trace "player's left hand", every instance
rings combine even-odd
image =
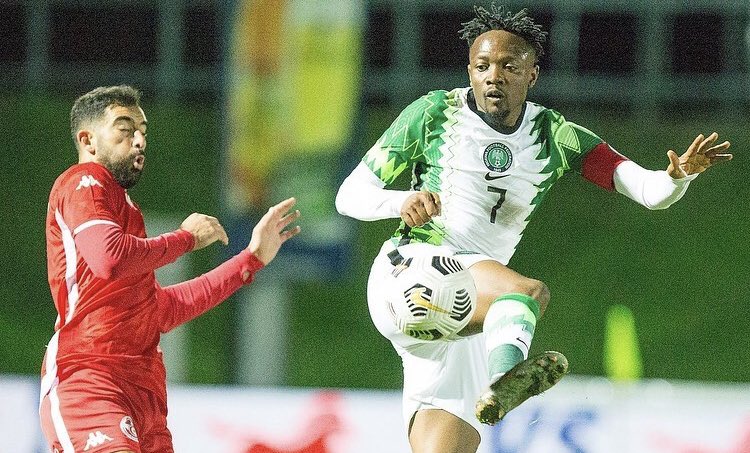
[[[714,145],[719,135],[715,132],[707,137],[701,134],[696,137],[685,153],[678,157],[674,150],[669,150],[667,154],[670,160],[670,163],[666,171],[672,178],[677,179],[693,174],[700,173],[719,162],[727,161],[732,159],[733,155],[725,152],[730,146],[730,142],[726,141],[717,145]]]
[[[289,212],[296,202],[296,198],[289,198],[270,208],[267,212],[254,227],[248,249],[262,262],[267,265],[273,260],[284,242],[295,236],[301,231],[300,226],[296,226],[285,230],[285,228],[300,217],[300,210]]]

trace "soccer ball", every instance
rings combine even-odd
[[[401,332],[418,339],[427,340],[445,339],[450,340],[459,338],[457,333],[469,323],[476,307],[476,289],[472,278],[468,270],[464,268],[460,262],[450,256],[436,255],[421,255],[407,258],[395,265],[386,289],[388,307],[395,323]]]

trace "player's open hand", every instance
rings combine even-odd
[[[418,227],[423,225],[430,221],[434,216],[440,215],[441,211],[441,204],[439,194],[427,191],[420,191],[408,197],[402,206],[400,212],[400,216],[407,226],[412,227]]]
[[[195,244],[193,250],[199,250],[209,245],[218,240],[227,246],[228,242],[228,236],[224,229],[217,219],[214,217],[198,213],[193,213],[182,222],[180,228],[193,234]]]
[[[730,142],[725,141],[717,145],[714,145],[719,135],[715,132],[705,138],[703,134],[698,135],[685,153],[678,157],[672,149],[667,152],[670,162],[667,171],[670,176],[675,179],[679,179],[691,174],[700,173],[719,162],[727,161],[732,159],[733,155],[725,152],[730,146]]]
[[[267,213],[263,216],[253,229],[252,235],[248,248],[260,261],[267,265],[274,259],[282,244],[299,233],[301,230],[299,225],[289,229],[284,229],[301,216],[299,210],[288,212],[296,203],[296,198],[289,198],[270,208]]]

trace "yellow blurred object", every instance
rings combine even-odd
[[[607,375],[612,381],[626,382],[642,379],[643,367],[633,314],[629,308],[623,305],[613,305],[608,311],[606,319],[606,325],[604,355],[604,368]]]

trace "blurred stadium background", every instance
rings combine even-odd
[[[214,247],[187,256],[159,273],[162,284],[200,274],[246,243],[256,215],[288,193],[299,197],[304,232],[249,288],[215,310],[164,337],[164,350],[175,395],[193,388],[270,389],[293,393],[301,389],[346,389],[358,398],[396,396],[402,382],[399,358],[372,326],[366,309],[365,284],[370,261],[397,222],[358,223],[336,216],[332,201],[338,184],[404,106],[429,90],[466,86],[466,45],[456,37],[461,22],[470,19],[473,0],[232,0],[123,0],[29,1],[0,0],[0,193],[2,245],[0,299],[0,390],[0,420],[14,420],[2,395],[35,381],[55,317],[46,279],[44,220],[48,192],[55,178],[76,159],[69,136],[68,115],[73,98],[96,86],[126,83],[141,87],[150,124],[147,174],[130,193],[144,210],[151,234],[174,228],[193,211],[217,215],[230,231],[233,245],[227,251]],[[750,421],[749,399],[732,396],[750,394],[750,259],[747,150],[750,146],[750,4],[744,0],[645,1],[541,0],[503,2],[514,10],[525,7],[551,32],[540,80],[529,97],[598,133],[617,149],[649,169],[665,169],[667,149],[684,150],[698,133],[717,132],[732,143],[735,160],[695,180],[685,198],[667,211],[648,212],[623,197],[609,194],[573,175],[560,181],[529,227],[510,266],[547,283],[554,298],[537,332],[533,350],[564,350],[583,389],[603,378],[665,383],[684,382],[706,402],[728,401],[715,411]],[[729,434],[722,440],[696,440],[710,452],[734,453]],[[377,416],[401,430],[398,401]],[[506,447],[498,452],[554,451]],[[604,408],[612,395],[606,394],[594,402]],[[631,392],[644,399],[655,391]],[[611,451],[568,447],[567,451]],[[666,447],[652,451],[688,452]],[[326,392],[315,397],[330,402]]]

